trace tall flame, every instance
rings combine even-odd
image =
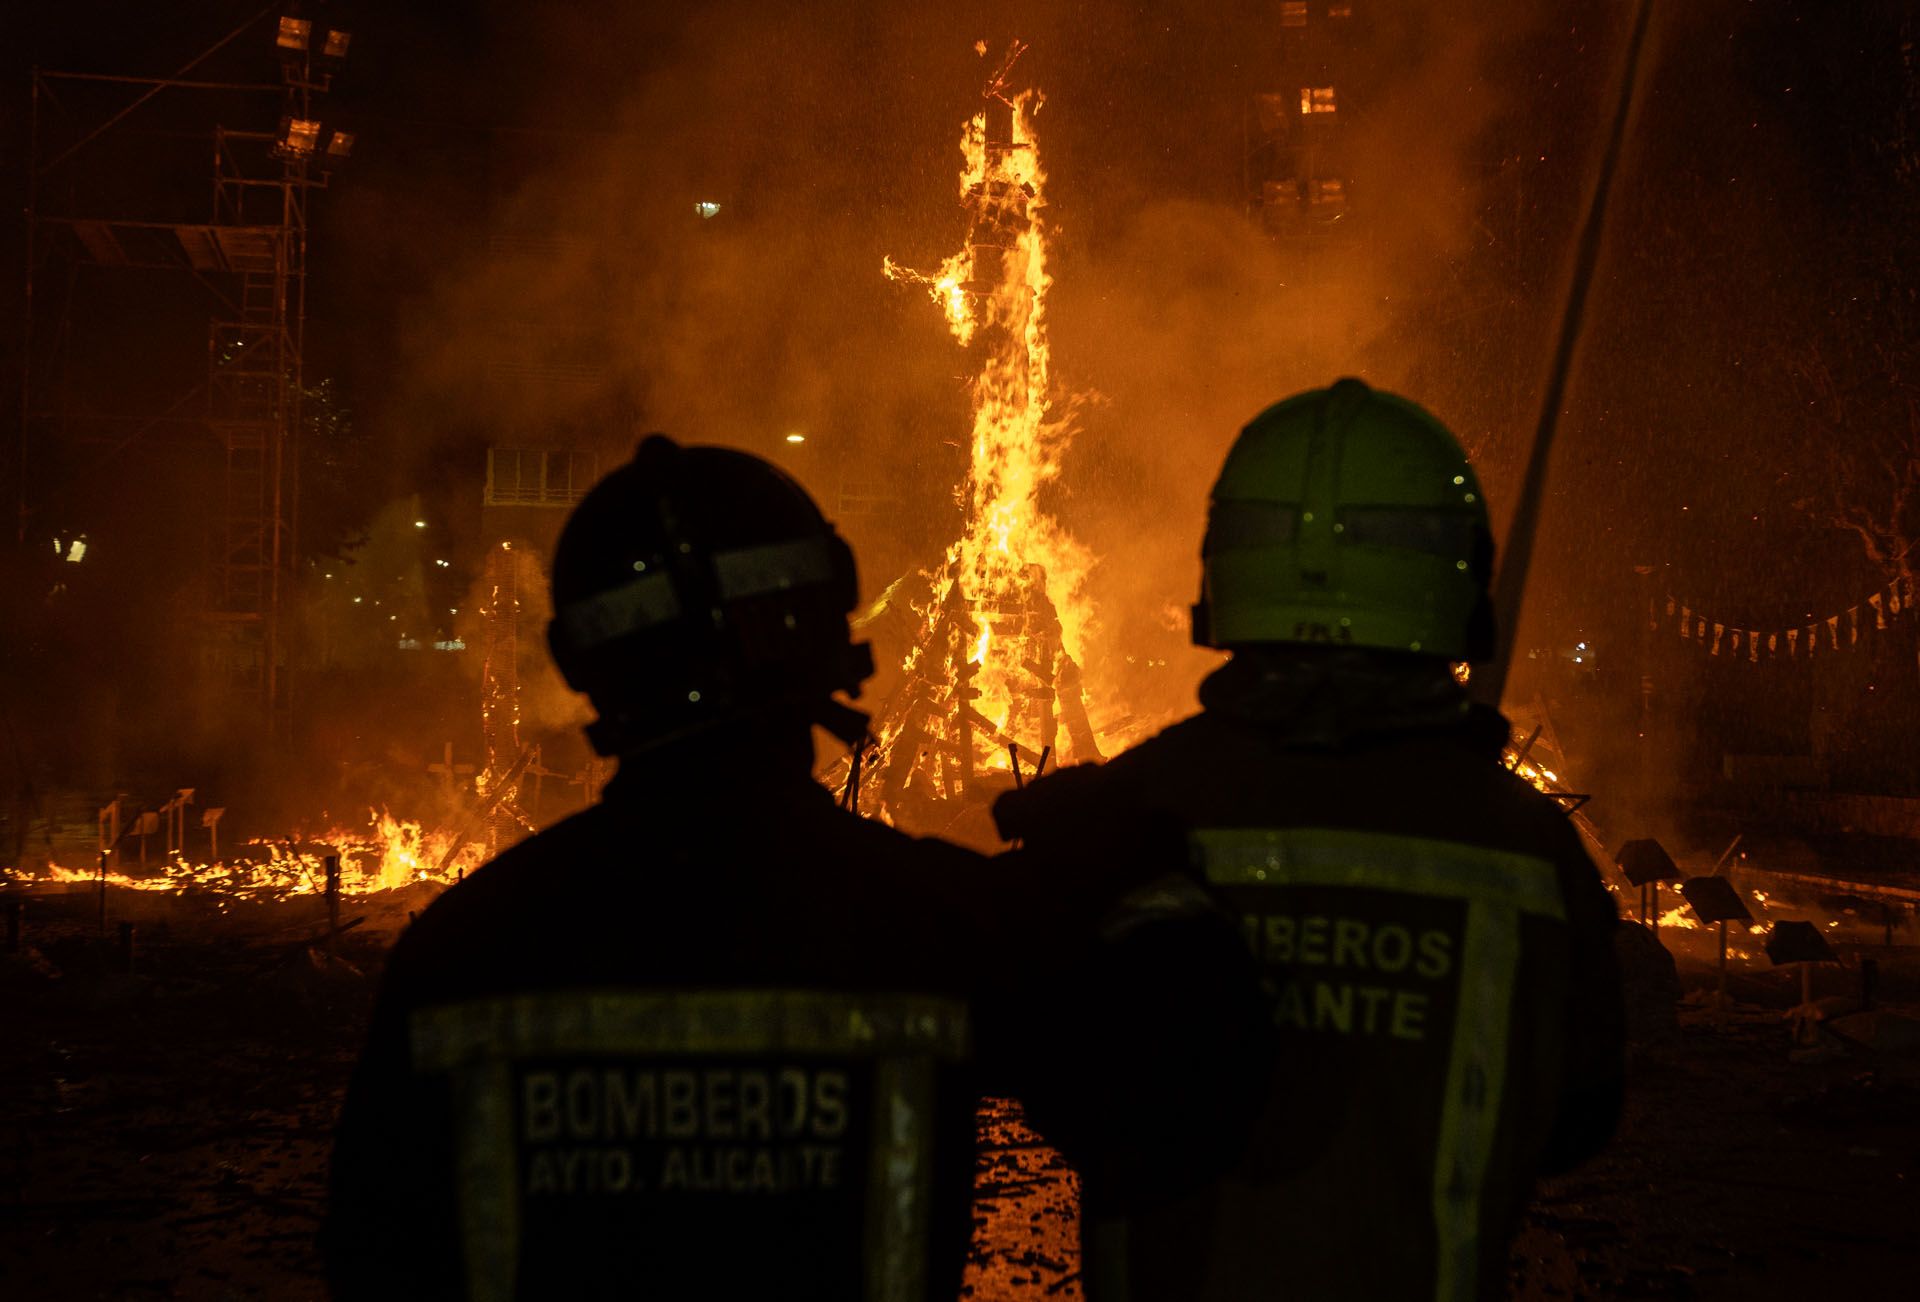
[[[1093,613],[1084,591],[1093,557],[1042,504],[1043,492],[1059,475],[1072,432],[1074,404],[1054,392],[1046,313],[1049,288],[1046,180],[1035,122],[1044,99],[1036,89],[1007,94],[1006,75],[1025,47],[1016,43],[987,88],[984,107],[961,130],[960,197],[971,218],[966,244],[929,273],[884,260],[889,279],[919,286],[941,310],[957,343],[972,356],[970,457],[965,481],[956,489],[966,522],[933,580],[920,637],[906,660],[911,701],[882,724],[883,747],[907,730],[916,755],[923,742],[942,776],[928,781],[953,797],[977,769],[1009,769],[1011,746],[1033,758],[1054,745],[1057,722],[1068,727],[1063,746],[1081,760],[1099,755],[1080,694],[1079,667],[1092,633]],[[896,774],[886,785],[897,794],[903,780]]]

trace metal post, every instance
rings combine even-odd
[[[108,851],[102,849],[99,854],[98,863],[98,929],[103,936],[106,930],[107,894],[107,867]]]
[[[335,956],[339,926],[340,858],[336,853],[324,857],[325,877],[325,892],[328,924],[327,937],[327,953],[330,958]]]
[[[1636,598],[1642,609],[1636,611],[1639,625],[1636,651],[1638,664],[1639,706],[1634,763],[1635,783],[1638,799],[1645,800],[1652,782],[1651,746],[1653,674],[1652,667],[1652,628],[1656,603],[1654,578],[1655,567],[1651,565],[1634,566],[1639,582],[1636,588]]]
[[[1575,245],[1574,262],[1534,438],[1524,472],[1493,593],[1494,607],[1498,614],[1496,655],[1484,671],[1474,673],[1472,685],[1478,698],[1497,707],[1512,665],[1522,606],[1555,434],[1581,331],[1586,301],[1602,247],[1608,201],[1631,119],[1640,62],[1654,7],[1651,0],[1641,0],[1627,41],[1614,110],[1583,224]]]
[[[1723,1010],[1727,1003],[1727,924],[1724,919],[1717,923],[1718,937],[1718,1004]]]
[[[38,156],[41,79],[39,67],[34,67],[32,74],[29,138],[25,185],[25,260],[22,311],[20,405],[20,422],[16,472],[16,543],[25,549],[28,521],[28,472],[32,399],[34,301],[39,161]]]

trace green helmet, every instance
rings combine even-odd
[[[1203,558],[1203,594],[1193,609],[1193,641],[1211,647],[1282,643],[1362,646],[1467,661],[1486,660],[1493,652],[1493,622],[1488,590],[1494,548],[1483,493],[1464,451],[1445,426],[1418,405],[1350,378],[1282,401],[1254,418],[1237,438],[1214,488]]]

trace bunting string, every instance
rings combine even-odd
[[[1647,615],[1651,630],[1688,641],[1710,656],[1759,662],[1778,659],[1807,660],[1860,646],[1862,631],[1881,632],[1914,611],[1916,598],[1914,580],[1904,577],[1829,615],[1787,628],[1756,629],[1747,625],[1715,619],[1693,603],[1669,594],[1662,603],[1650,600]]]

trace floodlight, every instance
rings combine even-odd
[[[321,51],[323,57],[331,60],[340,61],[346,57],[351,40],[351,34],[346,31],[329,29],[326,34]]]
[[[722,207],[718,202],[704,201],[697,201],[694,206],[696,213],[703,219],[710,219],[718,214]]]
[[[281,16],[278,21],[276,44],[281,49],[298,52],[306,52],[310,40],[312,24],[310,20],[288,16]]]
[[[314,153],[318,145],[321,127],[319,121],[301,118],[287,117],[281,120],[279,137],[276,143],[276,152],[292,157],[308,157]]]
[[[355,133],[336,130],[331,132],[325,151],[328,161],[335,163],[346,161],[350,155],[355,141]]]

